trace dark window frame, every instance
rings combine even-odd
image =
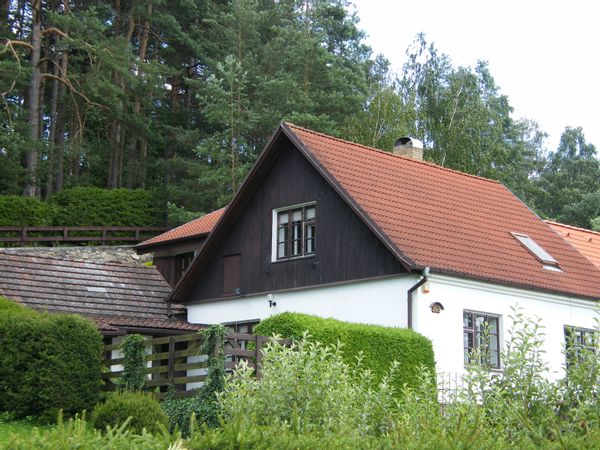
[[[225,255],[222,258],[223,269],[222,276],[221,290],[223,296],[236,296],[241,294],[241,256],[240,252],[235,254]]]
[[[185,252],[187,253],[177,254],[174,259],[174,283],[176,284],[183,276],[191,264],[194,258],[195,254],[194,252]]]
[[[468,310],[463,310],[463,343],[464,361],[465,365],[470,363],[473,350],[477,350],[483,345],[484,329],[477,325],[480,319],[482,324],[487,324],[487,335],[490,341],[486,344],[489,357],[489,361],[480,361],[480,363],[487,365],[492,369],[501,369],[500,360],[500,315],[481,312]],[[494,327],[490,325],[490,321],[495,321],[495,332],[493,332]],[[470,315],[470,322],[466,319]],[[496,344],[494,350],[492,343]]]
[[[312,202],[274,210],[274,233],[273,237],[274,243],[274,258],[273,262],[290,260],[299,258],[312,257],[316,254],[316,219],[317,215],[316,202]],[[300,213],[300,220],[293,221],[295,213]],[[310,210],[314,211],[312,217],[307,217]],[[281,218],[287,216],[286,221],[282,224]]]
[[[598,343],[596,341],[598,338],[598,331],[593,329],[575,326],[564,325],[565,345],[565,355],[567,368],[574,363],[580,362],[584,359],[581,354],[581,350],[586,349],[590,350],[595,353],[597,350]]]

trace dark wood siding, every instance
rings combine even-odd
[[[206,238],[204,235],[203,237],[181,243],[167,244],[157,247],[154,251],[153,262],[161,274],[172,288],[177,283],[191,262],[195,253],[199,252]]]
[[[235,294],[235,291],[240,288],[241,270],[241,254],[229,255],[223,257],[223,282],[222,295],[231,295]]]
[[[208,267],[199,277],[194,288],[185,301],[219,298],[222,291],[223,269],[222,258],[227,255],[242,254],[240,287],[245,295],[374,277],[406,272],[400,264],[360,219],[290,142],[281,152],[271,171],[265,178],[216,253],[212,257]],[[271,262],[272,252],[272,224],[273,210],[282,207],[316,201],[316,228],[317,242],[315,255],[298,259]]]

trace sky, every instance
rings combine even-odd
[[[405,61],[407,48],[419,32],[424,32],[428,43],[433,42],[439,51],[448,54],[455,65],[475,67],[477,60],[488,60],[490,72],[514,109],[513,118],[525,117],[535,120],[549,136],[545,144],[549,150],[555,150],[565,126],[582,127],[587,141],[595,144],[600,151],[600,33],[600,3],[593,0],[505,0],[492,2],[488,0],[351,0],[360,20],[358,27],[367,33],[366,41],[375,52],[384,54],[398,73]]]

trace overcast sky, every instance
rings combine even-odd
[[[428,42],[433,42],[440,51],[449,55],[454,64],[474,67],[477,60],[486,60],[497,84],[515,109],[514,118],[526,117],[537,121],[550,136],[545,145],[553,151],[565,126],[581,126],[588,141],[600,148],[600,118],[598,112],[600,105],[600,3],[593,0],[505,0],[492,2],[487,0],[352,0],[360,19],[359,27],[367,33],[367,42],[376,53],[384,53],[398,73],[405,60],[405,51],[418,32],[424,32]]]

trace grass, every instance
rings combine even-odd
[[[50,425],[42,425],[30,420],[13,420],[0,414],[0,449],[3,449],[11,436],[15,435],[25,437],[30,435],[36,428],[41,430],[50,429]]]

